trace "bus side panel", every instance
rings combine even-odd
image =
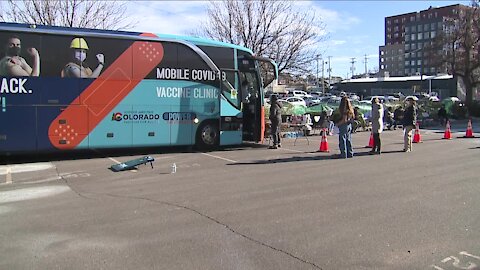
[[[133,143],[133,120],[130,119],[133,110],[131,105],[118,105],[111,114],[104,118],[98,126],[96,121],[92,122],[89,121],[89,130],[92,130],[86,138],[80,143],[78,147],[82,148],[87,146],[91,148],[127,147],[131,147]],[[88,107],[89,111],[99,111],[105,106],[101,105],[92,105]]]
[[[73,104],[78,105],[79,103],[77,98],[80,93],[80,87],[79,85],[80,79],[72,78],[54,78],[42,77],[42,86],[41,93],[40,104],[45,105],[64,105]],[[85,84],[89,84],[94,80],[88,80]]]
[[[0,153],[22,151],[31,151],[36,148],[36,108],[33,106],[7,106],[5,111],[0,111],[1,120],[0,129]]]
[[[170,110],[173,111],[177,111],[181,113],[175,113],[169,118],[170,129],[171,145],[193,145],[195,142],[195,129],[193,123],[192,114],[188,114],[191,110],[191,106],[180,106],[178,110]]]
[[[170,126],[167,123],[163,118],[164,111],[170,110],[170,106],[137,105],[139,106],[133,106],[133,111],[139,119],[141,115],[143,120],[133,120],[133,146],[167,146],[171,144]],[[187,133],[185,136],[189,136]]]
[[[140,114],[144,114],[143,118],[149,118],[149,119],[135,122],[134,133],[134,145],[170,145],[191,145],[195,143],[195,137],[197,125],[193,122],[196,116],[200,121],[207,119],[218,118],[217,94],[218,90],[208,85],[200,84],[195,82],[178,80],[143,80],[122,102],[122,104],[132,104],[135,108],[133,113]],[[155,131],[155,136],[148,135]]]
[[[38,110],[38,150],[54,150],[53,142],[59,145],[69,146],[77,138],[86,136],[88,133],[88,120],[87,107],[80,105],[65,105],[61,106],[46,106],[38,107],[37,112]],[[52,121],[68,107],[72,112],[72,113],[63,117],[57,118],[54,123]]]
[[[6,77],[0,76],[0,96],[5,99],[5,105],[24,105],[26,106],[34,104],[39,104],[41,99],[41,94],[43,91],[42,80],[37,77]]]
[[[221,123],[226,126],[221,128],[220,135],[220,145],[237,145],[242,144],[243,140],[242,131],[241,129],[237,130],[231,130],[231,128],[227,126],[226,127],[227,123]],[[241,119],[242,115],[240,111],[229,104],[227,100],[222,97],[220,101],[222,118],[229,117],[233,120]]]

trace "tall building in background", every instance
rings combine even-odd
[[[446,26],[445,22],[450,18],[457,18],[460,9],[468,7],[459,4],[442,7],[431,7],[426,10],[387,17],[385,19],[385,45],[379,47],[379,59],[380,75],[391,76],[434,75],[445,72],[440,68],[432,66],[425,54],[423,49],[430,44],[439,33],[446,30]]]

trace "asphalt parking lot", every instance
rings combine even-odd
[[[133,155],[126,153],[90,155],[70,159],[38,162],[31,164],[0,165],[0,269],[480,269],[480,195],[479,167],[480,139],[460,139],[461,133],[453,133],[453,140],[442,140],[442,131],[422,131],[422,143],[414,144],[412,153],[402,153],[403,141],[401,130],[385,131],[382,135],[382,155],[368,155],[369,132],[360,132],[353,135],[355,157],[351,159],[331,159],[338,151],[337,136],[328,137],[330,153],[319,153],[320,136],[283,140],[281,149],[271,150],[265,145],[248,145],[208,152],[158,151]],[[115,172],[108,169],[111,165],[147,155],[156,158],[152,168],[144,164],[133,171]],[[170,173],[173,162],[177,167],[177,173]]]

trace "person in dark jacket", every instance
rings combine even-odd
[[[393,127],[395,131],[397,127],[397,126],[401,124],[403,120],[404,111],[402,107],[400,105],[394,112],[394,122]]]
[[[272,149],[276,149],[281,146],[280,135],[280,125],[282,121],[281,114],[282,105],[281,104],[278,100],[277,95],[271,95],[270,98],[270,113],[269,118],[271,122],[271,134],[273,138],[273,145],[268,148]]]
[[[441,125],[444,126],[445,126],[448,121],[449,121],[446,109],[445,110],[445,105],[442,104],[441,107],[438,112],[438,117]]]
[[[406,152],[411,152],[412,150],[412,135],[417,119],[417,110],[415,102],[416,101],[409,97],[406,101],[406,107],[402,123],[404,130],[404,147],[403,151]]]
[[[384,111],[384,121],[386,124],[386,128],[388,128],[388,130],[391,130],[393,126],[394,122],[394,115],[393,108],[391,106],[387,106],[387,107]]]

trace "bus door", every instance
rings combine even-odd
[[[265,115],[263,105],[263,88],[261,84],[261,79],[258,72],[257,64],[254,58],[241,57],[238,62],[240,74],[240,89],[241,107],[243,118],[243,139],[247,141],[255,141],[257,142],[263,140],[265,121]]]
[[[239,90],[240,82],[240,74],[237,70],[229,69],[221,69],[220,87],[221,91],[220,100],[220,121],[219,125],[220,133],[220,145],[230,145],[241,144],[243,140],[242,128],[243,124],[242,103],[241,95]]]

